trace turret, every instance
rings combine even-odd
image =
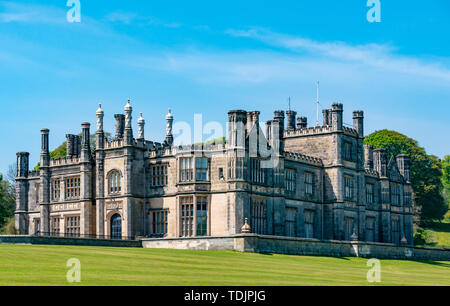
[[[381,177],[387,177],[387,154],[385,149],[377,149],[373,151],[374,166],[374,170],[378,172]]]
[[[130,99],[129,98],[125,107],[124,106],[125,116],[125,128],[124,137],[126,145],[131,145],[133,144],[133,140],[132,121],[132,107],[130,103]]]
[[[174,141],[172,132],[173,128],[173,123],[174,119],[170,109],[169,108],[168,113],[166,116],[166,137],[165,142],[166,142],[168,146],[172,146]]]
[[[404,178],[406,182],[410,182],[410,158],[408,155],[404,154],[399,154],[396,158],[399,171]]]
[[[354,129],[358,132],[359,137],[364,137],[364,112],[360,110],[353,112],[353,125]]]
[[[243,147],[245,144],[245,133],[247,116],[247,112],[242,110],[233,110],[228,113],[228,142],[229,146],[234,147]]]
[[[342,131],[343,127],[343,104],[339,103],[334,103],[332,106],[332,111],[331,109],[332,115],[332,126],[334,131]]]
[[[17,155],[16,194],[15,226],[19,233],[17,234],[24,235],[28,233],[28,221],[27,217],[28,205],[28,180],[27,180],[29,169],[29,152],[18,152]]]
[[[287,110],[289,111],[286,111],[287,123],[287,130],[295,130],[295,119],[297,115],[297,112],[291,110]]]
[[[17,154],[17,172],[16,176],[19,178],[26,178],[28,177],[29,167],[29,155],[31,155],[27,152],[20,152],[18,153]]]
[[[138,121],[138,139],[140,140],[144,140],[145,138],[144,131],[145,125],[145,121],[143,117],[143,113],[141,111]]]

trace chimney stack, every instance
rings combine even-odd
[[[301,117],[297,118],[297,129],[302,129],[307,128],[307,117]]]
[[[374,155],[373,160],[374,158],[374,170],[378,172],[381,177],[387,177],[387,154],[385,149],[377,149],[373,151]]]
[[[287,123],[287,130],[291,130],[289,131],[295,130],[295,119],[297,115],[297,112],[291,110],[287,110],[289,111],[286,111]]]
[[[406,182],[410,182],[410,158],[408,155],[404,154],[399,154],[396,158],[399,171],[402,175],[406,181]]]
[[[122,139],[124,135],[125,121],[125,115],[121,114],[115,114],[114,116],[116,120],[116,131],[115,138],[118,139]]]
[[[16,176],[22,178],[26,178],[28,177],[29,167],[29,155],[31,155],[27,152],[20,152],[18,153],[17,154],[17,171]]]
[[[41,132],[41,161],[40,166],[43,167],[48,167],[50,163],[49,144],[49,130],[47,129],[42,129]]]
[[[90,161],[91,157],[90,146],[90,123],[86,122],[82,124],[82,136],[81,155],[81,160],[87,162],[85,161]]]
[[[373,159],[373,155],[374,147],[370,145],[364,145],[364,154],[365,158],[364,159],[365,165],[365,169],[372,170],[373,170],[374,166]]]
[[[336,131],[342,131],[343,129],[343,104],[339,103],[334,103],[332,106],[332,122],[333,130]]]
[[[358,111],[354,111],[353,114],[353,125],[354,129],[358,132],[359,137],[364,137],[364,112],[360,110]]]

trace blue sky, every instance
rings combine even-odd
[[[261,110],[261,121],[269,120],[275,109],[287,109],[287,96],[292,98],[292,108],[309,118],[310,125],[315,123],[316,80],[321,82],[321,105],[327,107],[335,101],[344,102],[345,122],[351,123],[351,111],[363,108],[366,116],[366,134],[384,128],[397,130],[419,141],[430,153],[442,157],[450,152],[449,120],[450,106],[450,2],[446,0],[424,1],[381,1],[381,23],[369,23],[366,18],[368,8],[365,0],[327,1],[229,1],[145,1],[139,0],[117,1],[81,0],[81,23],[69,23],[66,19],[66,0],[38,1],[0,1],[0,100],[1,106],[0,135],[3,143],[0,153],[0,172],[5,172],[9,164],[15,163],[15,152],[30,151],[32,165],[38,161],[40,149],[40,129],[45,127],[51,129],[50,144],[53,149],[63,141],[66,133],[79,133],[81,122],[88,121],[95,125],[95,112],[100,101],[105,112],[105,129],[114,132],[113,114],[122,112],[128,96],[132,99],[135,127],[139,111],[143,112],[146,120],[146,138],[156,141],[164,140],[164,116],[171,107],[176,121],[193,122],[194,113],[202,113],[204,122],[213,121],[226,122],[228,109]]]

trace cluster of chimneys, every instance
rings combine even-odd
[[[388,173],[388,168],[387,151],[384,149],[375,149],[374,146],[368,145],[364,145],[365,163],[365,169],[374,171],[378,172],[381,177],[387,177]],[[400,173],[406,181],[410,182],[410,157],[405,154],[400,154],[395,157],[398,169]]]
[[[289,110],[285,112],[281,110],[274,111],[274,119],[266,122],[267,126],[268,136],[270,139],[270,127],[276,120],[281,131],[287,130],[288,131],[292,131],[304,129],[308,127],[308,121],[307,117],[297,117],[297,111]],[[334,103],[331,109],[327,109],[323,110],[323,126],[329,126],[338,131],[343,130],[343,104],[339,103]],[[241,123],[246,127],[246,131],[249,132],[256,123],[259,122],[259,118],[260,112],[256,111],[247,112],[242,110],[233,110],[229,112],[229,123]],[[364,135],[364,112],[359,110],[353,112],[353,127],[362,138]],[[285,125],[285,118],[286,120],[286,128]]]
[[[90,123],[82,123],[82,136],[70,134],[66,134],[67,146],[67,158],[80,158],[81,161],[90,161],[91,157],[90,140]],[[124,109],[125,114],[118,114],[114,115],[116,122],[116,128],[115,139],[124,140],[125,145],[133,145],[132,116],[132,109],[129,98]],[[40,166],[45,168],[49,166],[50,162],[49,143],[49,129],[41,129],[41,153]],[[104,149],[105,136],[103,129],[103,123],[104,113],[99,103],[99,108],[96,113],[97,121],[97,129],[96,133],[97,149]],[[17,155],[17,177],[27,177],[29,166],[29,152],[19,152]],[[169,112],[165,119],[167,123],[165,145],[170,146],[173,144],[172,126],[173,122],[173,117],[169,108]],[[138,141],[144,141],[144,131],[145,121],[141,112],[138,121]]]
[[[134,144],[133,143],[132,116],[132,108],[129,98],[124,109],[125,114],[115,114],[114,117],[116,122],[115,127],[115,140],[124,140],[125,144],[130,145]],[[99,108],[96,113],[97,119],[97,148],[104,148],[104,138],[103,123],[104,113],[101,107],[101,104],[99,104]],[[172,127],[173,123],[173,117],[170,108],[166,118],[166,124],[167,122],[165,145],[171,146],[173,143]],[[144,133],[145,121],[141,112],[140,116],[137,122],[138,126],[138,134],[137,141],[144,141],[145,139]]]

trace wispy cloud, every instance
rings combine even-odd
[[[257,40],[271,46],[282,48],[293,52],[302,53],[306,52],[314,56],[322,56],[331,59],[362,64],[382,70],[416,75],[420,76],[440,79],[450,83],[450,68],[444,65],[440,62],[433,62],[432,60],[422,59],[406,56],[396,54],[397,49],[390,45],[371,44],[359,45],[353,45],[343,42],[319,42],[305,38],[276,33],[260,28],[252,28],[248,30],[227,30],[226,33],[235,37],[247,38]]]
[[[129,24],[138,16],[136,15],[138,14],[126,12],[128,13],[122,12],[112,12],[105,17],[106,20],[110,22],[117,23]]]
[[[59,24],[66,23],[66,12],[62,9],[54,8],[54,7],[38,5],[27,4],[23,4],[12,2],[4,1],[0,3],[0,23],[36,23],[55,24]]]
[[[165,21],[153,16],[143,16],[132,12],[128,12],[116,11],[109,14],[105,16],[105,20],[109,22],[126,24],[128,25],[134,22],[140,25],[145,25],[160,26],[170,28],[178,28],[182,26],[182,24],[175,22],[169,22]]]

